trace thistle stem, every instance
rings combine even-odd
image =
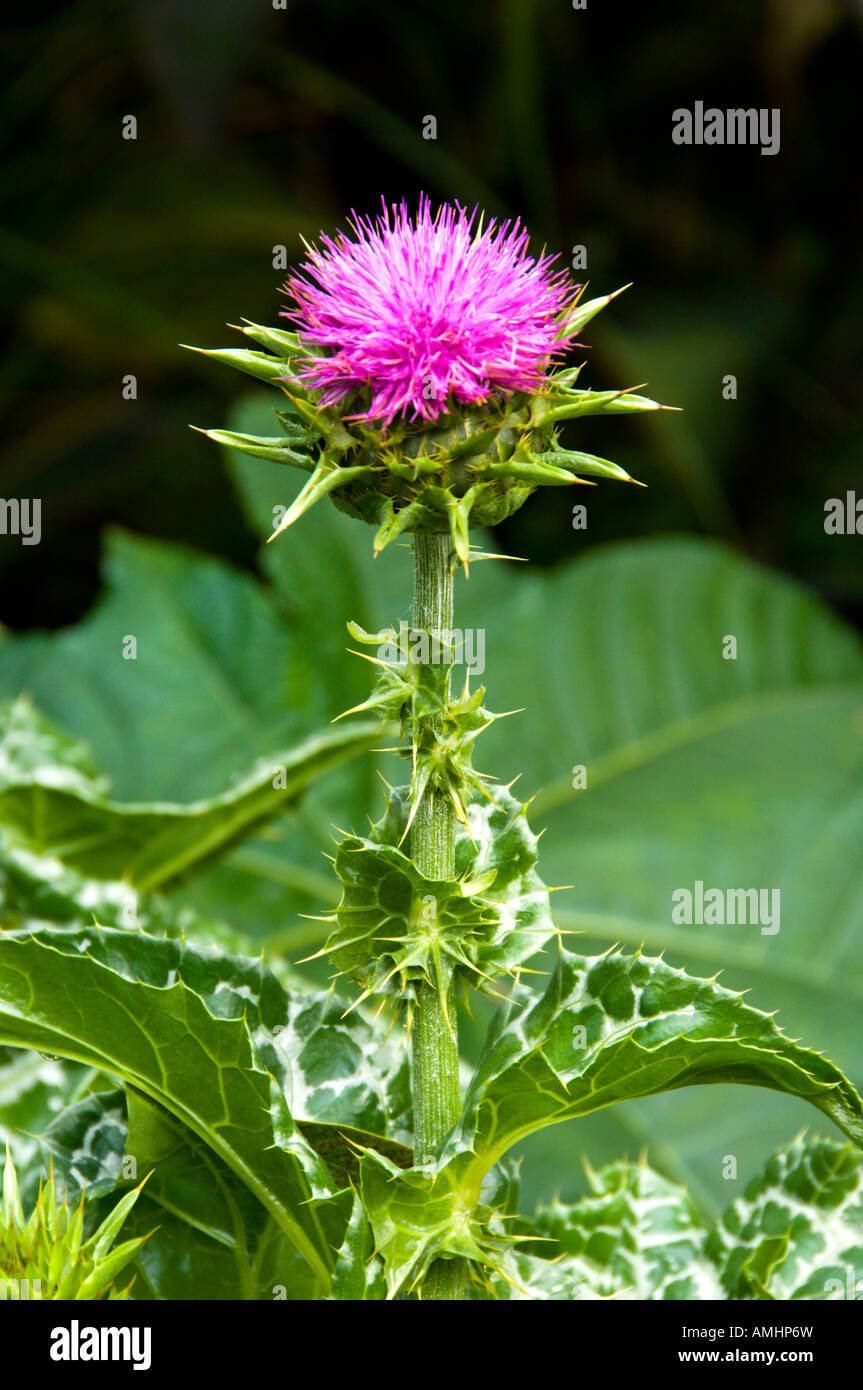
[[[414,1137],[415,1164],[423,1164],[437,1158],[443,1139],[456,1123],[460,1114],[459,1057],[455,1003],[455,981],[445,957],[441,968],[447,970],[443,992],[424,984],[417,987],[412,1034]],[[436,633],[451,631],[453,623],[453,552],[449,534],[414,534],[414,594],[413,625],[416,630]],[[455,872],[455,817],[449,799],[430,789],[421,800],[412,826],[411,850],[416,867],[425,877],[435,880],[451,879]],[[457,1300],[462,1297],[463,1269],[461,1260],[438,1260],[428,1269],[421,1294],[424,1299]]]

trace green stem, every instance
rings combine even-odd
[[[415,1163],[422,1164],[436,1159],[443,1139],[457,1122],[460,1113],[459,1058],[455,1004],[455,985],[451,970],[443,992],[446,1008],[438,990],[427,985],[417,987],[412,1034]],[[449,534],[414,534],[415,563],[413,625],[417,631],[450,632],[453,625],[453,552]],[[433,791],[427,791],[418,808],[412,828],[411,850],[416,867],[425,877],[435,880],[452,879],[455,871],[455,816],[448,799]],[[462,1298],[463,1272],[462,1261],[438,1260],[432,1265],[423,1283],[423,1299],[456,1300]]]

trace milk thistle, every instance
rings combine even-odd
[[[415,566],[413,625],[418,638],[444,639],[442,660],[431,661],[421,640],[407,655],[393,628],[370,635],[351,623],[353,639],[376,648],[377,685],[359,709],[401,724],[400,750],[410,763],[410,783],[390,792],[384,817],[365,835],[346,835],[334,860],[343,891],[323,953],[362,987],[357,1002],[394,994],[404,1007],[412,1043],[413,1163],[432,1178],[422,1200],[447,1212],[433,1239],[412,1241],[394,1231],[387,1195],[378,1195],[388,1219],[372,1226],[391,1292],[403,1284],[427,1298],[462,1298],[465,1267],[510,1280],[492,1210],[482,1206],[479,1179],[489,1166],[472,1164],[462,1102],[455,1002],[457,986],[490,990],[502,972],[515,976],[555,933],[547,891],[536,871],[537,841],[513,792],[473,767],[474,742],[495,717],[484,707],[484,690],[452,689],[453,569],[478,557],[469,530],[494,525],[515,512],[538,486],[569,486],[602,478],[634,482],[616,463],[562,445],[561,425],[588,414],[653,411],[664,408],[630,389],[594,390],[578,386],[582,367],[561,365],[581,330],[615,295],[588,300],[547,254],[532,256],[520,223],[487,222],[457,205],[433,210],[425,197],[413,218],[405,204],[384,208],[376,220],[354,215],[351,234],[324,235],[286,285],[290,332],[244,322],[242,333],[267,351],[216,351],[209,354],[274,385],[284,396],[278,417],[284,436],[263,438],[211,429],[210,437],[244,452],[299,467],[311,475],[274,530],[272,540],[327,494],[338,508],[373,525],[376,555],[401,534],[412,534]],[[600,971],[628,972],[627,999],[639,968],[614,955]],[[410,1251],[402,1267],[387,1242]],[[383,1184],[397,1185],[398,1169],[391,1168]],[[408,1183],[400,1200],[420,1199]],[[386,1161],[366,1158],[379,1175]]]
[[[287,282],[289,333],[246,322],[241,331],[269,352],[212,351],[208,354],[275,385],[288,401],[277,413],[285,438],[260,438],[211,429],[208,436],[248,453],[298,466],[312,475],[272,535],[281,533],[326,494],[343,510],[376,526],[375,554],[404,532],[414,534],[414,630],[438,639],[453,630],[453,567],[470,568],[470,528],[491,526],[515,512],[540,485],[569,486],[596,477],[635,481],[609,460],[564,448],[559,439],[561,424],[580,415],[662,409],[633,390],[593,391],[577,387],[581,368],[558,365],[580,329],[616,295],[582,302],[582,292],[546,253],[534,258],[520,222],[487,221],[455,204],[437,210],[422,196],[414,218],[403,201],[373,219],[354,215],[352,234],[325,235]],[[451,690],[452,651],[441,660],[374,661],[381,669],[373,695],[360,708],[400,722],[402,746],[411,762],[411,785],[390,795],[385,819],[366,837],[347,836],[335,859],[344,892],[324,951],[370,995],[395,992],[405,1004],[412,1039],[415,1158],[432,1163],[460,1115],[455,995],[457,982],[486,989],[502,971],[514,974],[554,933],[546,891],[535,870],[537,847],[522,804],[471,765],[474,741],[496,717],[483,707],[484,690]],[[459,1297],[462,1284],[461,1263],[437,1261],[424,1285],[425,1297]],[[395,632],[368,634],[351,624],[352,635],[361,643],[393,646]],[[391,885],[385,909],[379,893],[385,880]]]
[[[582,415],[661,409],[634,390],[586,390],[566,361],[586,323],[615,296],[587,300],[547,256],[531,257],[524,230],[422,200],[414,218],[402,204],[320,243],[286,283],[288,328],[243,324],[252,346],[208,354],[274,387],[279,434],[263,437],[211,429],[212,439],[308,475],[270,540],[324,499],[372,526],[376,553],[409,536],[414,556],[413,618],[372,633],[348,624],[377,679],[350,719],[287,750],[216,796],[184,806],[113,801],[84,751],[22,700],[7,715],[0,818],[7,904],[0,934],[0,1048],[39,1050],[89,1067],[86,1090],[47,1132],[71,1201],[64,1207],[47,1187],[27,1225],[9,1164],[0,1204],[0,1252],[10,1279],[95,1297],[129,1289],[125,1260],[154,1297],[273,1299],[772,1299],[829,1297],[863,1271],[863,1101],[845,1075],[736,993],[641,952],[579,955],[561,941],[538,865],[538,841],[520,796],[474,760],[477,740],[496,718],[459,660],[452,601],[456,579],[483,555],[470,532],[509,517],[538,487],[632,479],[613,462],[565,446],[559,431]],[[688,1085],[737,1082],[807,1099],[853,1142],[799,1137],[781,1149],[711,1228],[684,1189],[642,1163],[618,1162],[590,1175],[587,1197],[521,1214],[510,1150],[537,1130]],[[397,725],[405,772],[368,828],[344,833],[332,859],[342,889],[322,952],[336,967],[340,990],[315,990],[274,955],[266,966],[248,936],[163,899],[162,891],[293,805],[314,778],[378,742],[379,725]],[[460,1086],[458,994],[489,992],[497,1006],[468,1085]],[[86,1201],[141,1179],[90,1238],[83,1241]],[[556,964],[544,990],[529,985],[530,959],[552,942]],[[88,1260],[80,1287],[69,1272],[69,1250]],[[130,1240],[110,1248],[122,1220]]]

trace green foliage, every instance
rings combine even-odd
[[[515,1262],[520,1284],[549,1293],[565,1279],[570,1296],[584,1297],[587,1290],[595,1297],[621,1296],[640,1299],[713,1300],[723,1296],[716,1270],[704,1253],[705,1233],[703,1222],[686,1190],[655,1172],[643,1161],[637,1164],[617,1162],[596,1173],[588,1171],[590,1194],[576,1204],[553,1202],[538,1208],[526,1232],[539,1238],[520,1247]]]
[[[863,1164],[857,1151],[823,1140],[810,1142],[801,1137],[773,1156],[762,1173],[748,1185],[743,1197],[732,1204],[712,1231],[705,1249],[718,1267],[725,1296],[733,1298],[809,1299],[814,1298],[859,1298],[863,1265]]]
[[[261,1238],[268,1218],[287,1235],[322,1289],[329,1284],[333,1249],[324,1213],[336,1194],[356,1143],[382,1143],[383,1150],[409,1164],[411,1151],[397,1141],[410,1127],[406,1060],[394,1041],[389,1044],[356,1014],[341,1020],[345,1006],[329,996],[291,994],[259,963],[131,931],[44,928],[0,934],[0,1037],[11,1046],[36,1048],[81,1060],[125,1082],[129,1099],[125,1153],[157,1175],[148,1196],[201,1235],[231,1246],[248,1290],[255,1275],[248,1270],[249,1247]],[[64,1172],[84,1174],[83,1153],[90,1155],[88,1182],[98,1182],[116,1171],[103,1154],[94,1173],[93,1128],[116,1131],[116,1094],[108,1093],[79,1107],[61,1136],[55,1131],[46,1137]]]
[[[535,1130],[625,1100],[694,1085],[734,1082],[777,1090],[811,1101],[863,1148],[863,1101],[841,1072],[820,1055],[786,1039],[773,1020],[712,980],[695,979],[659,960],[615,952],[588,959],[561,949],[559,963],[542,997],[531,993],[499,1012],[481,1055],[465,1103],[465,1123],[457,1141],[474,1152],[473,1173],[483,1175],[518,1139]]]
[[[340,808],[367,805],[373,777],[366,759],[347,764],[335,756],[327,780],[314,780],[301,804],[288,789],[289,766],[280,767],[279,750],[291,760],[310,736],[339,711],[340,704],[312,674],[309,658],[311,636],[286,619],[283,606],[265,588],[205,557],[113,532],[106,546],[106,596],[80,626],[50,637],[30,636],[0,646],[0,693],[12,698],[23,690],[60,725],[71,730],[94,750],[85,765],[94,778],[97,767],[110,778],[115,797],[126,802],[174,803],[179,831],[189,802],[217,798],[249,776],[250,763],[259,765],[262,783],[261,803],[267,802],[265,771],[286,785],[272,788],[270,823],[236,852],[198,861],[194,874],[168,884],[172,892],[199,907],[208,919],[225,919],[248,940],[280,935],[298,912],[320,902],[321,865],[320,850],[329,847],[328,827]],[[139,651],[136,660],[120,660],[122,635],[135,632]],[[146,920],[145,907],[126,889],[127,921]],[[324,745],[349,752],[352,739],[341,745],[337,725],[335,743],[323,735],[321,770],[330,760]],[[352,746],[355,754],[367,747],[371,737]],[[272,823],[277,814],[285,829]]]
[[[473,739],[485,730],[490,764],[511,775],[516,724],[489,716],[480,690],[452,696],[448,672],[393,654],[370,697],[338,631],[380,646],[399,638],[406,607],[398,548],[373,563],[335,510],[314,509],[288,561],[272,546],[265,557],[269,589],[194,555],[117,536],[110,543],[107,598],[77,630],[7,642],[0,652],[0,690],[7,696],[0,747],[0,1120],[21,1168],[22,1207],[33,1208],[48,1171],[94,1227],[149,1174],[125,1221],[137,1298],[416,1298],[441,1263],[460,1268],[473,1298],[837,1297],[860,1268],[860,1161],[854,1151],[816,1137],[784,1148],[714,1224],[699,1185],[672,1181],[689,1164],[695,1115],[721,1127],[732,1082],[741,1161],[777,1146],[802,1098],[861,1143],[863,1106],[847,1077],[820,1053],[790,1040],[763,1008],[784,1004],[782,1019],[860,1074],[858,894],[850,846],[859,838],[859,802],[847,770],[858,749],[862,660],[857,642],[809,597],[712,545],[673,541],[615,549],[543,578],[472,563],[465,620],[485,628],[491,676],[516,715],[523,798],[472,769]],[[414,1167],[409,1065],[398,1027],[366,1015],[371,1001],[320,992],[276,947],[316,948],[327,930],[330,959],[382,1005],[455,972],[491,995],[477,1000],[475,1073],[439,1162]],[[774,883],[782,889],[782,926],[777,935],[669,925],[671,892],[694,881]],[[429,787],[458,801],[454,878],[439,882],[420,875],[407,850],[412,817]],[[556,1183],[541,1168],[576,1150],[632,1149],[633,1117],[662,1172],[618,1162],[591,1176],[588,1196],[526,1211]],[[574,954],[557,946],[552,980],[534,989],[530,969],[562,928],[732,967],[727,988],[642,953]],[[378,721],[401,721],[412,785],[388,789],[383,818],[357,832],[373,799],[366,750],[379,739]],[[279,466],[263,460],[256,476],[235,465],[249,513],[267,536],[280,495]],[[334,823],[348,826],[334,852],[343,901],[337,905],[319,868]],[[575,884],[551,899],[537,872],[538,841],[524,815],[527,797],[553,880]],[[530,1135],[530,1143],[521,1200],[501,1161]],[[377,718],[315,734],[347,702]],[[138,665],[118,657],[119,636],[138,632]],[[811,921],[824,922],[818,962],[811,961]],[[325,929],[295,919],[334,906]],[[720,656],[727,631],[737,634],[737,661]],[[498,998],[504,973],[520,976],[507,1001]],[[745,1003],[732,986],[751,979],[757,990]],[[572,786],[572,763],[585,765],[586,787]],[[793,752],[804,735],[810,751],[803,768]]]
[[[6,840],[39,855],[56,856],[64,865],[96,878],[122,880],[145,891],[161,888],[227,849],[261,823],[292,807],[312,781],[371,743],[375,729],[367,724],[348,726],[311,737],[296,748],[281,750],[257,764],[226,793],[187,805],[119,803],[104,796],[104,782],[87,769],[85,749],[57,731],[24,701],[0,710],[0,820]]]
[[[703,1220],[684,1189],[657,1174],[645,1164],[615,1163],[590,1176],[590,1194],[576,1204],[553,1203],[539,1208],[532,1221],[519,1224],[525,1240],[493,1280],[493,1295],[504,1298],[575,1299],[603,1298],[693,1300],[857,1299],[863,1255],[861,1236],[861,1191],[863,1160],[853,1146],[799,1136],[769,1160],[765,1169],[711,1227]]]
[[[412,761],[409,809],[403,833],[408,831],[425,794],[438,793],[450,803],[458,820],[467,825],[466,795],[475,789],[491,795],[485,787],[490,775],[477,771],[472,764],[474,745],[478,737],[499,717],[483,707],[484,690],[482,686],[470,694],[468,672],[461,695],[451,694],[452,664],[456,657],[456,645],[449,634],[410,634],[405,623],[398,633],[391,628],[370,635],[353,622],[348,624],[349,633],[362,644],[374,646],[387,655],[366,658],[381,669],[370,698],[346,712],[352,715],[374,710],[383,720],[398,720],[402,739],[398,751]],[[426,661],[423,650],[433,658]]]
[[[435,1174],[416,1169],[401,1171],[378,1154],[369,1153],[362,1156],[360,1192],[375,1242],[375,1255],[381,1259],[388,1298],[392,1298],[401,1291],[412,1293],[420,1286],[434,1260],[468,1260],[476,1277],[484,1266],[495,1267],[505,1248],[505,1242],[487,1233],[492,1210],[469,1199],[462,1182],[462,1162],[456,1161]]]
[[[251,962],[226,977],[226,963],[197,954],[191,946],[105,929],[98,933],[79,930],[5,933],[0,944],[0,1035],[5,1043],[59,1052],[106,1070],[163,1104],[201,1138],[247,1185],[290,1236],[320,1279],[327,1280],[327,1256],[320,1228],[305,1204],[312,1195],[311,1183],[321,1181],[316,1160],[295,1129],[286,1105],[271,1093],[275,1082],[260,1060],[253,1036],[259,991],[267,992],[267,978]],[[268,1041],[272,1065],[277,1065],[275,1046]]]
[[[367,993],[406,995],[408,983],[427,982],[444,994],[452,969],[468,985],[487,988],[501,971],[514,971],[538,951],[554,932],[548,893],[536,871],[537,840],[529,828],[523,807],[505,787],[489,786],[466,801],[465,821],[456,828],[456,880],[438,881],[423,876],[403,849],[412,798],[408,787],[390,790],[386,814],[367,837],[348,836],[340,843],[334,864],[342,887],[342,898],[335,912],[337,926],[323,947],[339,971],[351,974]]]

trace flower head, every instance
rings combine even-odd
[[[352,236],[325,237],[286,284],[294,300],[291,331],[244,321],[239,331],[261,350],[214,349],[205,354],[265,382],[281,394],[281,409],[275,411],[281,435],[260,436],[220,430],[205,431],[212,439],[245,453],[294,467],[310,475],[270,537],[271,541],[327,495],[336,507],[375,526],[376,554],[403,535],[449,533],[458,560],[468,567],[471,529],[496,525],[514,513],[539,486],[570,486],[602,477],[634,482],[622,468],[605,458],[566,448],[559,435],[564,423],[590,414],[653,411],[663,407],[630,389],[596,391],[578,384],[584,364],[566,367],[555,360],[619,291],[583,302],[565,272],[552,270],[553,257],[528,255],[527,234],[518,223],[484,223],[458,206],[445,206],[434,215],[426,197],[412,219],[405,203],[383,209],[377,220],[355,218]]]
[[[377,220],[355,218],[355,238],[325,236],[286,285],[298,307],[286,313],[313,352],[296,374],[319,392],[322,405],[333,405],[354,391],[369,391],[368,407],[351,418],[389,423],[399,414],[410,420],[433,420],[455,405],[478,405],[496,393],[535,392],[544,373],[571,335],[561,329],[560,316],[575,291],[564,272],[552,272],[553,257],[528,255],[528,235],[518,222],[480,224],[460,206],[445,205],[434,215],[428,199],[422,196],[415,220],[410,217],[406,203],[384,209]]]

